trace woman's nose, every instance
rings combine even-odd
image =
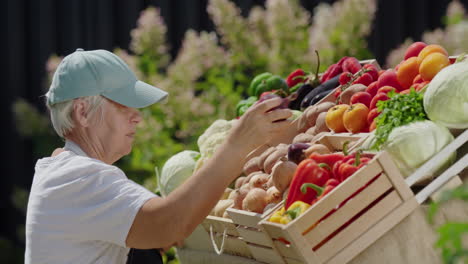
[[[142,117],[140,111],[137,109],[133,109],[133,113],[131,121],[137,124],[141,122],[142,121]]]

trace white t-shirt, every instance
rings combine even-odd
[[[119,168],[89,157],[73,142],[67,141],[65,145],[65,151],[54,157],[43,158],[37,162],[28,204],[26,222],[26,243],[25,264],[86,263],[126,263],[129,250],[126,246],[125,241],[136,214],[144,203],[155,195],[129,179]]]

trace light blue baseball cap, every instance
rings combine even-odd
[[[85,51],[82,49],[77,49],[76,51],[65,57],[59,65],[55,73],[48,93],[46,94],[49,106],[50,105],[81,97],[88,96],[101,95],[111,100],[126,106],[136,108],[142,108],[163,100],[168,96],[167,92],[146,83],[138,80],[135,75],[124,61],[116,55],[106,50],[99,50]]]

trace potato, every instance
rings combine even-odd
[[[294,138],[292,143],[307,143],[311,141],[314,136],[306,133],[301,133],[297,135]]]
[[[242,205],[243,201],[247,194],[250,190],[250,186],[249,188],[241,188],[237,190],[234,190],[232,194],[233,194],[231,198],[232,198],[233,202],[233,208],[238,209],[242,209]],[[245,185],[243,186],[247,186],[249,185]]]
[[[271,175],[269,176],[271,177],[269,177],[267,182],[261,187],[266,190],[273,186],[273,181]]]
[[[282,200],[282,196],[280,191],[274,186],[270,188],[265,192],[267,192],[267,196],[266,198],[267,204],[274,203],[278,203]]]
[[[255,157],[251,159],[244,164],[243,171],[244,174],[247,175],[251,174],[252,172],[261,171],[261,168],[258,166],[259,162],[258,163],[259,157]]]
[[[304,151],[304,155],[305,153],[306,157],[309,157],[312,153],[325,154],[329,154],[333,153],[328,149],[328,147],[322,144],[314,144]]]
[[[263,174],[265,173],[261,171],[258,171],[254,172],[250,173],[252,174],[247,175],[242,184],[243,185],[245,185],[249,183],[250,179],[254,176],[258,174]]]
[[[323,112],[319,114],[316,121],[315,130],[316,134],[323,132],[329,132],[330,130],[327,126],[325,121],[326,119],[327,112]]]
[[[267,183],[269,176],[268,174],[257,174],[250,179],[249,184],[251,188],[262,188],[263,184]]]
[[[239,189],[243,184],[247,177],[245,176],[241,176],[237,178],[235,182],[235,189]]]
[[[352,96],[353,95],[358,92],[365,91],[367,87],[365,85],[361,84],[353,84],[343,91],[340,96],[340,101],[344,104],[350,104],[350,100]]]
[[[258,166],[262,171],[264,168],[264,163],[268,156],[276,150],[276,147],[271,147],[266,150],[259,156],[258,162]]]
[[[297,164],[293,162],[289,161],[278,161],[275,165],[272,170],[272,177],[273,184],[280,192],[284,192],[287,187],[289,186],[292,179],[297,168]]]
[[[305,109],[303,113],[299,118],[299,120],[297,126],[297,131],[301,133],[304,132],[311,127],[315,126],[316,120],[319,114],[323,112],[327,112],[329,108],[333,107],[335,104],[332,102],[324,102],[317,105],[310,106],[306,109]]]
[[[287,147],[283,148],[282,146],[281,148],[279,148],[271,154],[268,157],[265,161],[264,171],[269,174],[272,172],[272,169],[275,163],[282,157],[286,155],[287,155],[288,149]]]
[[[267,204],[267,192],[264,190],[260,188],[254,188],[248,192],[242,203],[242,209],[248,211],[259,213],[261,214],[266,206]]]
[[[221,198],[220,199],[220,200],[227,199],[228,199],[228,198],[230,194],[233,190],[234,189],[232,189],[228,187],[229,188],[226,188]]]
[[[307,130],[305,133],[311,135],[315,135],[317,134],[316,127],[317,126],[312,126],[314,127],[311,127],[308,129]]]

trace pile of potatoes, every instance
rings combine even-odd
[[[308,107],[299,118],[296,123],[298,132],[291,144],[282,144],[266,149],[262,154],[252,158],[246,162],[243,168],[243,175],[237,178],[234,185],[234,189],[228,188],[223,196],[216,206],[212,210],[211,215],[222,217],[228,217],[226,209],[230,207],[241,210],[259,213],[263,213],[273,207],[287,196],[290,183],[300,160],[291,158],[292,154],[293,145],[297,143],[306,143],[306,147],[302,150],[304,158],[315,152],[324,154],[332,152],[324,145],[315,143],[323,134],[329,131],[325,123],[325,116],[329,108],[336,105],[331,102],[326,102]]]

